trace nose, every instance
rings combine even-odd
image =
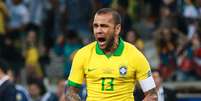
[[[97,34],[102,33],[102,28],[101,27],[97,27],[96,30],[96,32]]]

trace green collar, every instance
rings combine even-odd
[[[106,55],[108,58],[113,55],[114,56],[120,56],[122,54],[124,47],[124,42],[120,37],[118,48],[115,50],[113,54],[109,54],[109,55],[104,54],[104,53],[100,48],[98,44],[97,42],[96,44],[96,53],[99,55]]]

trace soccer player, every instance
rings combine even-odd
[[[139,80],[141,87],[145,94],[145,97],[143,101],[157,101],[157,94],[155,90],[155,84],[151,74],[150,67],[148,62],[144,56],[137,48],[130,44],[122,40],[119,36],[121,29],[121,20],[120,16],[117,12],[112,9],[108,8],[102,8],[96,12],[93,22],[93,31],[96,41],[86,46],[79,50],[74,57],[72,67],[68,81],[68,88],[66,94],[66,101],[79,101],[80,99],[78,95],[79,89],[85,79],[87,91],[87,101],[134,101],[133,93],[135,84],[137,80]]]

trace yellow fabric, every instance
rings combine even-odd
[[[148,78],[150,72],[150,68],[149,64],[143,54],[139,51],[132,45],[126,42],[122,42],[124,43],[124,48],[122,54],[119,56],[114,56],[114,55],[108,58],[106,55],[101,55],[96,53],[96,46],[97,42],[94,42],[90,44],[79,50],[76,54],[74,58],[70,75],[68,79],[70,81],[77,84],[77,85],[81,85],[84,80],[86,80],[87,91],[88,93],[87,101],[134,101],[133,93],[134,89],[134,86],[137,80],[143,80],[147,78]]]
[[[36,73],[37,76],[42,76],[42,71],[40,67],[39,63],[38,59],[39,61],[39,54],[36,48],[35,47],[31,47],[27,50],[26,57],[26,65],[32,65],[30,66],[34,67],[34,69]]]
[[[8,16],[8,12],[7,8],[5,4],[2,0],[0,0],[0,10],[1,8],[0,13],[0,34],[5,34],[5,18],[3,17]]]
[[[2,13],[0,11],[0,34],[4,34],[5,33],[4,22],[4,18]]]
[[[138,49],[143,50],[144,48],[144,44],[143,40],[139,39],[138,39],[135,44],[137,48],[140,48]]]

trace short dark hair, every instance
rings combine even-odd
[[[96,13],[97,14],[104,14],[111,13],[113,17],[113,19],[116,25],[119,24],[121,24],[121,17],[119,13],[111,8],[101,8],[103,9],[99,9]]]
[[[161,75],[161,70],[159,69],[153,69],[151,70],[153,74],[154,72],[159,74],[160,77]]]
[[[6,74],[9,69],[8,63],[4,60],[2,59],[0,59],[0,68],[3,72],[4,73]]]

